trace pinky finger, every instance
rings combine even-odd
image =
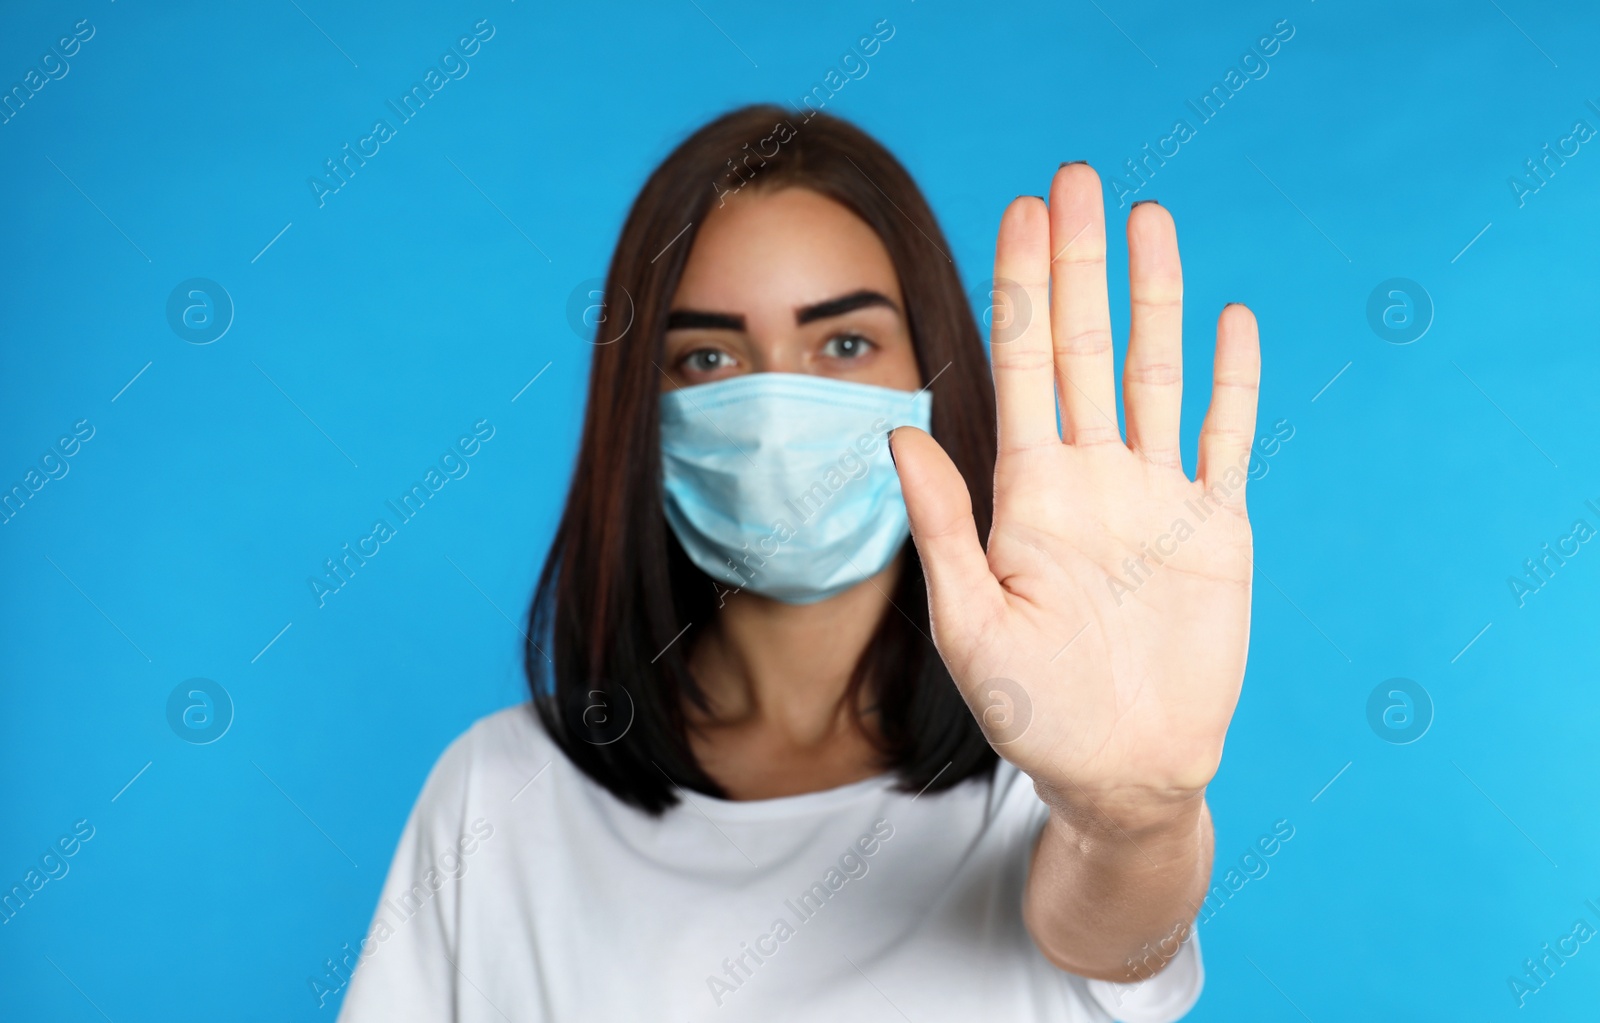
[[[1242,504],[1255,429],[1260,371],[1260,355],[1257,325],[1254,315],[1243,304],[1229,303],[1219,315],[1211,402],[1201,433],[1197,478],[1208,490],[1221,483],[1220,493],[1229,503]]]

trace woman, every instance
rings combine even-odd
[[[1204,798],[1242,682],[1248,634],[1252,542],[1243,504],[1260,362],[1253,316],[1236,304],[1219,317],[1213,393],[1193,482],[1179,459],[1181,280],[1173,221],[1159,205],[1141,204],[1128,217],[1132,318],[1124,384],[1126,441],[1116,423],[1100,181],[1085,163],[1062,164],[1044,200],[1021,196],[1003,214],[996,251],[991,370],[942,233],[905,169],[857,128],[820,114],[795,127],[776,106],[729,113],[688,138],[648,179],[626,222],[610,269],[576,474],[533,604],[526,654],[533,701],[482,719],[442,755],[409,819],[343,1010],[343,1019],[532,1020],[1175,1020],[1198,998],[1203,974],[1191,925],[1209,878],[1213,836]]]

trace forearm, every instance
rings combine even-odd
[[[1174,956],[1193,922],[1208,885],[1213,851],[1213,832],[1203,793],[1166,797],[1092,798],[1078,791],[1066,796],[1042,784],[1035,786],[1052,811],[1035,849],[1025,895],[1024,918],[1030,933],[1043,954],[1058,967],[1086,977],[1122,982],[1147,979]]]

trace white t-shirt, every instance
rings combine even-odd
[[[1064,973],[1043,959],[1024,928],[1020,906],[1033,843],[1048,815],[1027,777],[1003,761],[993,777],[918,796],[894,790],[891,775],[792,797],[734,802],[685,791],[681,804],[655,819],[620,802],[570,763],[545,733],[530,705],[523,704],[481,719],[440,756],[406,825],[339,1018],[344,1023],[426,1020],[471,1023],[554,1023],[558,1021],[873,1021],[1015,1021],[1169,1023],[1185,1015],[1200,995],[1204,970],[1192,935],[1163,970],[1142,984],[1117,985]]]

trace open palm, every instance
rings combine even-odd
[[[1086,164],[1063,165],[1053,181],[1049,206],[1033,196],[1016,199],[1002,218],[995,263],[996,290],[1007,300],[996,316],[992,354],[999,412],[993,525],[986,549],[979,543],[963,478],[933,438],[910,427],[896,431],[892,441],[916,543],[927,578],[935,645],[999,754],[1063,796],[1117,801],[1190,795],[1203,789],[1215,772],[1242,682],[1248,643],[1252,559],[1244,489],[1254,429],[1259,353],[1254,316],[1241,305],[1228,305],[1219,317],[1211,404],[1201,433],[1197,480],[1184,475],[1179,449],[1182,345],[1181,271],[1173,221],[1159,205],[1139,205],[1128,218],[1131,331],[1123,380],[1127,440],[1117,426],[1112,342],[1106,284],[1105,216],[1099,178]]]

